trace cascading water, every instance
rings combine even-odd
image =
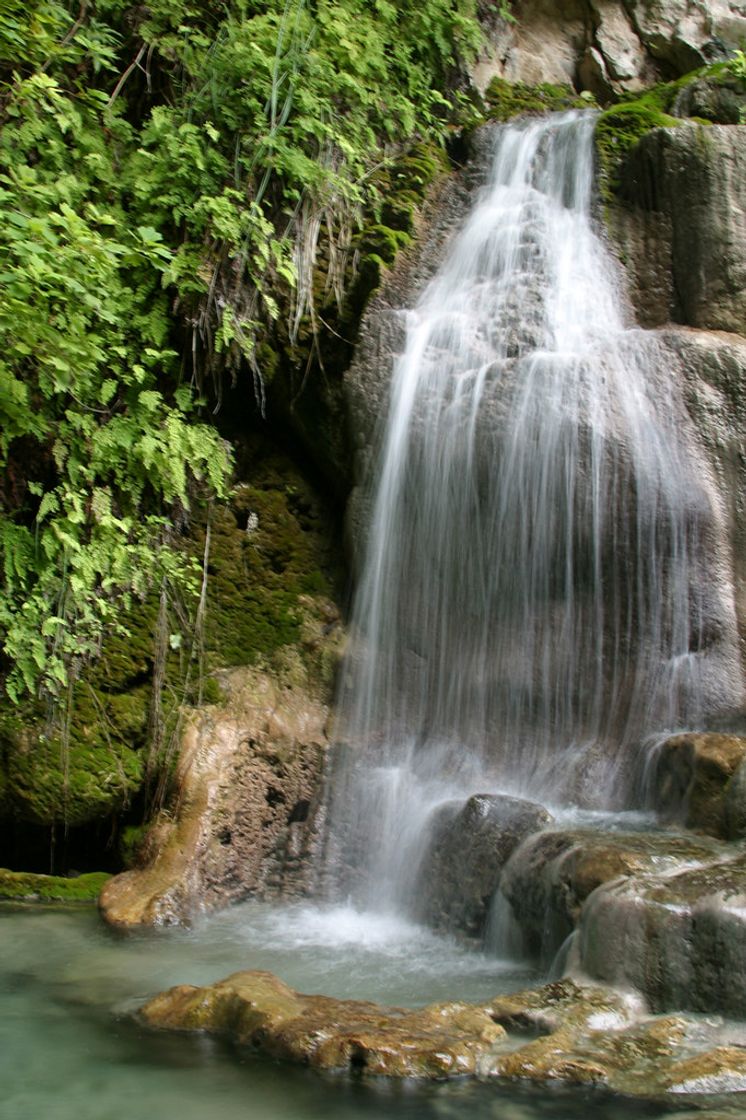
[[[652,732],[698,721],[701,630],[699,534],[709,515],[707,496],[679,448],[686,420],[666,381],[652,335],[624,326],[614,265],[591,225],[594,114],[579,113],[498,129],[490,179],[444,263],[407,319],[406,344],[396,363],[364,565],[353,617],[353,648],[346,663],[338,726],[339,756],[330,811],[330,843],[335,863],[357,868],[360,901],[384,908],[408,899],[427,816],[439,802],[490,790],[603,807],[624,798],[622,760],[631,745]]]

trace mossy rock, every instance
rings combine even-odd
[[[283,647],[298,645],[303,652],[308,619],[325,617],[340,581],[339,557],[333,545],[334,529],[330,516],[312,488],[284,458],[258,446],[254,450],[253,469],[246,471],[253,481],[237,486],[229,503],[215,509],[211,517],[207,588],[207,613],[205,652],[208,669],[269,663]],[[206,525],[195,533],[198,552],[204,547]],[[208,702],[216,687],[208,686]],[[312,657],[307,668],[313,672]]]
[[[542,83],[534,86],[519,82],[513,83],[497,76],[491,82],[485,94],[488,118],[502,123],[521,115],[536,115],[576,109],[586,109],[595,105],[595,100],[590,93],[577,94],[570,86]]]
[[[618,104],[602,113],[599,118],[596,130],[596,146],[599,161],[601,195],[607,198],[618,190],[620,183],[620,172],[626,158],[642,137],[654,129],[678,127],[681,121],[660,109],[657,97],[650,94],[633,101]]]
[[[333,516],[294,464],[262,437],[245,438],[237,451],[242,476],[252,480],[237,486],[230,500],[214,507],[210,515],[206,626],[199,650],[194,647],[183,604],[171,603],[167,614],[167,648],[161,716],[167,740],[180,704],[222,702],[222,687],[210,674],[215,669],[260,664],[269,668],[278,656],[284,666],[290,658],[309,684],[327,691],[336,668],[320,635],[338,618],[333,603],[343,578]],[[125,813],[143,787],[149,768],[167,763],[147,759],[159,601],[155,593],[123,619],[129,634],[117,633],[107,638],[101,657],[75,686],[65,749],[60,729],[38,705],[0,709],[0,816],[40,825],[64,824],[73,827]],[[180,546],[202,564],[207,526],[204,515],[183,534]],[[136,858],[136,841],[130,835],[121,853],[125,861]]]
[[[8,900],[30,900],[48,902],[92,902],[96,900],[103,886],[110,877],[107,873],[95,872],[73,877],[62,877],[13,871],[0,868],[0,898]]]
[[[639,94],[627,94],[616,104],[601,113],[596,130],[596,143],[599,162],[601,195],[609,200],[619,189],[623,165],[626,158],[643,136],[654,129],[678,127],[685,118],[703,124],[735,124],[742,120],[746,107],[746,79],[733,72],[732,64],[722,62],[697,69],[672,82],[660,83]]]
[[[134,749],[119,737],[102,733],[100,716],[89,724],[84,713],[78,710],[67,747],[63,746],[59,733],[48,733],[43,722],[2,721],[0,725],[0,751],[2,755],[4,811],[18,819],[41,825],[61,823],[74,827],[120,812],[126,807],[142,784],[144,773],[144,757],[141,749]],[[142,697],[120,697],[123,707],[131,703],[133,711],[140,708]]]

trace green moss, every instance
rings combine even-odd
[[[68,878],[21,872],[0,869],[0,898],[20,900],[25,899],[43,901],[87,902],[96,900],[103,886],[110,877],[107,873],[96,872]]]
[[[149,830],[149,824],[126,826],[121,832],[119,840],[119,851],[123,866],[128,869],[138,866],[142,849]]]
[[[214,677],[207,677],[202,684],[202,699],[204,704],[219,704],[223,702],[225,698],[225,694],[217,681]]]
[[[301,642],[304,618],[315,596],[327,600],[332,593],[331,573],[334,565],[329,546],[331,529],[328,518],[311,488],[294,468],[274,455],[260,455],[251,472],[254,482],[237,487],[230,504],[215,510],[212,521],[207,591],[208,601],[205,649],[209,668],[267,662],[280,648]]]
[[[399,251],[410,244],[414,233],[417,213],[424,201],[433,182],[448,169],[448,161],[444,149],[432,143],[418,143],[391,165],[380,169],[374,180],[377,193],[382,201],[379,211],[364,228],[358,238],[359,265],[357,279],[350,292],[343,318],[348,321],[357,321],[367,300],[380,282],[382,273],[393,264]]]
[[[707,89],[724,91],[741,89],[739,81],[728,63],[718,63],[692,71],[675,81],[659,84],[639,94],[625,94],[617,104],[600,113],[596,131],[596,143],[599,162],[601,196],[608,199],[619,189],[621,168],[627,156],[644,135],[656,128],[676,127],[682,123],[682,103],[692,102],[691,94],[696,88],[700,95],[693,99],[698,108],[696,117],[687,118],[705,125],[719,122],[732,123],[731,116],[723,116],[724,109],[728,108],[733,112],[732,106],[726,106],[720,95],[710,99],[706,96]],[[683,112],[692,111],[691,106]]]
[[[43,721],[31,721],[15,728],[4,721],[0,729],[0,748],[3,758],[5,805],[16,817],[41,825],[63,822],[72,828],[123,810],[141,785],[144,772],[143,751],[129,747],[123,740],[102,733],[103,717],[97,717],[95,723],[86,724],[86,716],[77,710],[67,752],[63,748],[59,736],[45,733]]]
[[[519,82],[513,84],[502,78],[496,77],[491,82],[486,92],[485,98],[488,108],[487,115],[489,119],[504,122],[522,114],[543,114],[551,112],[588,108],[595,105],[595,99],[588,93],[578,94],[569,86],[544,83],[534,86]]]

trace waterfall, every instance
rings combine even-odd
[[[702,622],[700,536],[709,515],[708,497],[682,447],[687,423],[651,334],[625,325],[616,268],[591,222],[594,114],[573,113],[496,129],[490,178],[417,306],[406,314],[406,342],[393,370],[390,409],[378,464],[365,561],[354,607],[352,646],[342,676],[329,836],[339,882],[371,906],[397,907],[410,896],[428,817],[441,802],[492,789],[546,801],[602,807],[621,803],[626,795],[624,759],[644,735],[699,721]]]

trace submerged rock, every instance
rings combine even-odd
[[[530,948],[548,965],[562,944],[577,926],[585,900],[601,885],[612,881],[672,870],[693,862],[710,862],[721,854],[719,846],[705,840],[662,833],[614,833],[581,829],[569,830],[552,829],[528,839],[516,852],[505,869],[501,881],[501,891],[509,901]]]
[[[195,711],[184,733],[177,781],[180,793],[174,815],[164,815],[149,837],[147,865],[110,879],[98,900],[102,915],[112,925],[125,927],[184,923],[196,912],[214,909],[250,895],[272,896],[305,892],[310,874],[309,857],[317,837],[318,794],[327,746],[326,727],[329,708],[303,686],[302,674],[295,679],[290,666],[284,676],[253,670],[239,670],[220,676],[228,694],[225,704]]]
[[[737,736],[717,734],[688,733],[670,737],[658,749],[655,779],[655,802],[663,819],[679,822],[686,827],[724,838],[737,838],[743,823],[739,816],[741,778],[734,783],[735,775],[746,758],[746,739]]]
[[[320,1070],[339,1070],[392,1077],[444,1078],[468,1075],[482,1079],[503,1078],[599,1085],[634,1096],[739,1089],[744,1083],[746,1049],[719,1041],[718,1034],[680,1016],[646,1017],[639,1002],[608,989],[579,986],[570,979],[474,1005],[459,1002],[436,1004],[419,1010],[385,1007],[373,1003],[297,993],[268,972],[245,971],[207,987],[178,986],[155,997],[140,1010],[139,1019],[151,1028],[214,1033],[276,1059],[298,1062]]]
[[[491,899],[497,887],[502,869],[515,849],[530,834],[538,831],[553,821],[551,814],[541,805],[507,796],[482,794],[470,797],[465,804],[452,802],[437,810],[430,827],[430,842],[419,873],[418,884],[421,895],[419,911],[422,918],[436,928],[461,932],[478,939],[483,935]]]

